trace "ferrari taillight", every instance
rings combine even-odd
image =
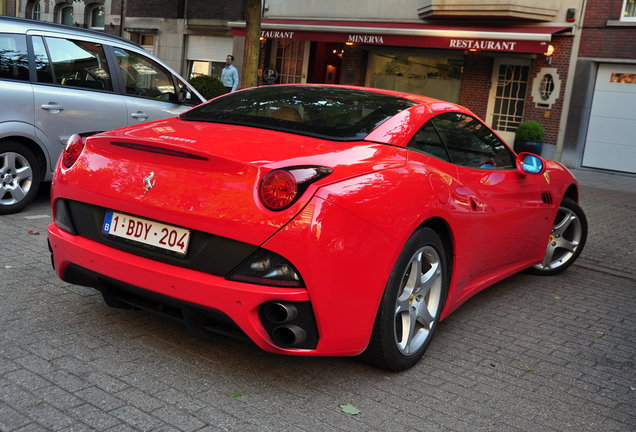
[[[270,172],[264,177],[260,185],[259,194],[262,203],[267,209],[275,211],[283,210],[293,204],[305,191],[311,184],[319,180],[332,173],[332,169],[324,167],[306,166],[297,166],[284,169],[277,169]]]
[[[75,134],[68,138],[68,140],[63,152],[62,161],[65,168],[71,168],[78,159],[81,153],[84,148],[84,140],[79,135]]]
[[[264,206],[271,210],[281,210],[289,206],[295,199],[298,191],[296,179],[289,171],[283,170],[273,170],[266,175],[261,183],[260,192],[260,197]]]

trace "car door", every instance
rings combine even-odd
[[[47,147],[51,149],[51,168],[52,170],[69,136],[75,133],[99,132],[127,126],[124,98],[114,90],[111,74],[106,58],[103,45],[97,42],[76,38],[41,35],[31,35],[30,39],[36,61],[37,81],[33,86],[34,91],[36,135],[44,142],[50,143]]]
[[[202,102],[195,93],[189,92],[191,99],[182,101],[184,95],[180,93],[181,87],[188,87],[169,70],[148,55],[128,48],[114,46],[113,50],[118,66],[118,73],[121,78],[122,91],[126,106],[128,124],[132,125],[177,116],[182,112]]]
[[[491,130],[477,119],[462,113],[443,113],[434,118],[435,124],[447,146],[452,161],[458,168],[458,177],[466,190],[470,211],[470,271],[472,276],[522,260],[534,235],[539,219],[539,205],[540,195],[536,176],[522,176],[515,167],[515,155]]]

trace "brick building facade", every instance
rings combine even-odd
[[[568,166],[610,170],[636,174],[636,167],[633,162],[636,158],[636,144],[633,139],[633,131],[636,127],[636,115],[633,108],[636,104],[636,9],[630,0],[594,0],[587,3],[583,22],[573,83],[576,89],[569,101],[569,112],[561,161]]]

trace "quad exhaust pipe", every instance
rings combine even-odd
[[[277,324],[282,324],[289,321],[293,320],[298,315],[298,311],[295,305],[290,303],[282,302],[277,302],[268,304],[265,309],[265,317],[271,322]]]
[[[303,341],[306,336],[306,332],[301,328],[297,326],[293,325],[283,325],[285,326],[280,326],[274,329],[272,333],[272,338],[275,343],[280,346],[286,347],[295,345]]]
[[[294,346],[306,339],[306,331],[302,328],[292,322],[298,315],[298,309],[294,304],[287,302],[275,302],[267,305],[264,311],[265,318],[270,322],[277,325],[271,332],[272,340],[278,345],[284,347]]]

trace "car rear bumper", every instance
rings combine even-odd
[[[99,290],[110,307],[138,308],[169,317],[183,320],[192,335],[201,336],[210,331],[239,337],[245,335],[264,350],[277,353],[304,355],[322,355],[317,349],[283,348],[275,344],[262,321],[262,308],[271,302],[301,304],[305,313],[301,320],[314,321],[307,290],[303,288],[280,288],[229,281],[224,278],[155,261],[112,248],[91,240],[65,232],[52,223],[48,228],[48,235],[54,268],[61,279],[70,283],[92,287]]]

